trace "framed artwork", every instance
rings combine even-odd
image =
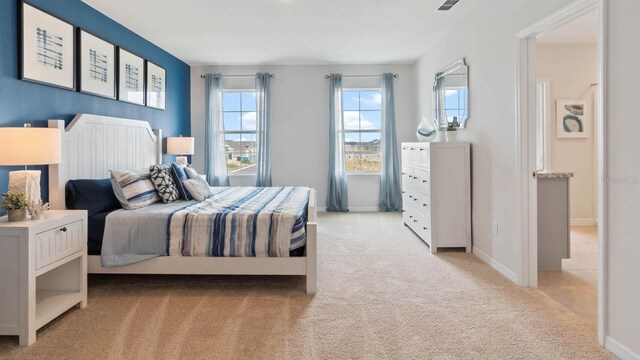
[[[128,51],[118,47],[118,100],[140,105],[145,105],[144,83],[145,79],[144,74],[144,60],[140,57]]]
[[[79,28],[79,38],[80,63],[79,88],[81,92],[105,97],[113,99],[116,99],[115,63],[116,55],[115,51],[116,47],[112,44]]]
[[[557,121],[557,138],[587,138],[589,133],[590,123],[590,114],[589,101],[580,99],[563,99],[556,102]]]
[[[167,75],[165,69],[147,60],[146,75],[146,106],[164,110],[166,109],[166,83]]]
[[[20,78],[26,80],[58,87],[75,91],[75,30],[74,26],[25,2],[22,2],[21,37],[20,66]]]

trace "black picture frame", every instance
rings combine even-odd
[[[18,0],[18,47],[18,78],[25,81],[46,85],[62,89],[76,91],[76,84],[77,80],[76,75],[76,45],[77,41],[76,36],[76,27],[63,19],[46,11],[41,8],[23,0]],[[71,69],[70,74],[65,76],[70,76],[71,84],[67,85],[45,80],[44,75],[31,77],[29,73],[36,70],[26,70],[32,66],[33,59],[29,55],[24,52],[28,50],[25,41],[25,12],[29,7],[40,12],[69,27],[69,33],[71,40],[71,53],[66,58],[66,62],[63,61],[62,66],[67,62],[71,62]],[[25,63],[29,60],[29,64]],[[49,50],[45,50],[47,53]]]
[[[116,77],[117,85],[117,97],[119,101],[125,102],[137,105],[144,106],[146,105],[146,63],[144,58],[125,48],[118,46],[116,50],[117,54],[116,67],[117,67],[116,71],[117,73]],[[141,62],[142,77],[140,82],[142,86],[141,93],[141,101],[132,100],[128,94],[123,94],[123,85],[126,86],[126,80],[123,76],[123,72],[127,72],[123,65],[123,52],[135,58],[138,58]]]
[[[145,90],[146,106],[152,108],[160,110],[166,110],[166,105],[167,99],[166,92],[168,80],[167,69],[153,62],[146,60],[145,63]],[[164,78],[163,87],[163,97],[160,105],[153,104],[151,91],[150,90],[150,79],[149,64],[158,68],[163,71],[163,80]]]
[[[94,34],[95,33],[90,32],[85,29],[78,27],[76,36],[78,49],[77,54],[77,82],[76,80],[78,91],[86,94],[98,96],[110,99],[117,100],[118,81],[117,74],[118,70],[117,51],[117,46],[101,37]],[[82,34],[85,33],[98,39],[106,43],[112,47],[113,70],[112,74],[113,78],[113,84],[112,91],[110,95],[92,91],[85,89],[83,83],[83,71],[91,71],[88,69],[83,69],[84,65],[82,61],[83,47]]]

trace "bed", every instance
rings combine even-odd
[[[49,127],[63,130],[62,163],[49,166],[49,198],[52,209],[66,209],[65,186],[69,180],[82,179],[108,179],[110,169],[132,170],[145,168],[162,162],[162,133],[160,129],[151,129],[149,122],[87,114],[78,114],[67,127],[63,120],[49,120]],[[301,224],[304,228],[304,240],[303,247],[294,243],[296,238],[292,237],[290,253],[285,253],[284,247],[278,256],[268,245],[268,254],[251,254],[229,253],[228,249],[211,256],[184,256],[184,249],[168,249],[169,256],[155,256],[133,262],[125,261],[123,266],[104,266],[100,255],[91,250],[97,246],[98,235],[90,236],[89,243],[88,273],[113,274],[183,274],[206,275],[299,275],[306,276],[306,293],[313,294],[316,290],[316,279],[317,261],[316,256],[317,222],[316,197],[315,189],[308,189],[308,200],[304,206],[304,217]],[[106,222],[129,218],[132,210],[117,210],[113,212],[98,212],[89,219],[89,233],[100,234]],[[174,216],[185,215],[178,208],[195,208],[198,204],[185,202],[169,212]],[[168,208],[163,203],[146,211],[152,213],[156,210]],[[135,211],[137,216],[145,217],[144,211]],[[245,188],[237,191],[249,191]],[[264,231],[257,227],[257,232]]]

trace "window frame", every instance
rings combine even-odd
[[[343,128],[344,138],[345,160],[346,165],[346,134],[351,133],[380,133],[380,144],[382,144],[383,133],[384,133],[382,121],[382,103],[380,110],[381,118],[380,129],[362,129],[354,130]],[[344,110],[344,92],[353,92],[378,91],[382,94],[382,87],[377,88],[373,87],[350,87],[342,89],[342,108],[343,126],[344,128],[344,113],[347,111],[357,111],[355,110]],[[379,152],[381,160],[380,171],[354,172],[350,172],[347,168],[345,173],[349,176],[362,176],[381,175],[382,171],[382,162],[384,149],[380,145],[380,150]],[[361,112],[377,111],[379,110],[362,110],[360,100],[359,98],[358,105],[359,123],[361,120]],[[361,126],[360,122],[358,126]]]
[[[240,110],[235,110],[225,111],[223,104],[220,111],[222,120],[224,123],[224,113],[235,113],[240,114],[240,124],[241,130],[227,130],[221,131],[226,143],[226,135],[240,135],[241,140],[243,135],[254,135],[256,139],[256,144],[257,146],[257,128],[254,130],[242,130],[242,114],[253,112],[257,113],[257,109],[253,111],[243,111],[242,106],[242,93],[251,93],[256,94],[255,89],[248,88],[246,89],[222,89],[222,97],[226,93],[236,93],[240,94]],[[239,171],[245,170],[248,167],[242,167],[231,172],[228,167],[228,158],[224,158],[227,166],[227,172],[229,176],[257,176],[257,162],[251,167],[255,167],[256,171],[254,173],[242,174],[235,174]],[[255,150],[256,158],[257,159],[259,150],[256,146]],[[222,103],[224,104],[224,99]]]

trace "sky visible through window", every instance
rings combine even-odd
[[[224,91],[222,98],[223,105],[222,107],[225,137],[225,145],[227,152],[227,167],[229,173],[242,174],[256,174],[257,153],[256,138],[256,97],[254,91],[235,91]]]
[[[345,151],[347,172],[352,173],[375,173],[381,171],[381,152],[380,143],[382,125],[381,127],[382,91],[377,90],[347,90],[343,91],[343,114],[345,130]]]

